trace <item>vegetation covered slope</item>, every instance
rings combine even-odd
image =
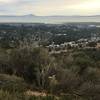
[[[98,50],[72,50],[67,52],[67,53],[56,55],[57,54],[52,55],[44,48],[40,47],[35,48],[29,45],[27,47],[25,44],[25,46],[13,49],[11,49],[0,52],[2,54],[2,58],[4,54],[4,56],[6,58],[6,62],[4,58],[0,62],[0,74],[1,72],[0,79],[1,98],[2,97],[4,93],[5,97],[9,95],[12,97],[13,94],[9,94],[12,92],[16,93],[14,94],[15,98],[17,96],[16,92],[20,95],[25,95],[24,92],[25,92],[30,89],[30,90],[35,91],[46,91],[47,94],[60,95],[60,97],[65,96],[65,98],[66,98],[70,98],[66,100],[72,100],[76,98],[78,98],[75,100],[99,100],[100,98],[100,58],[100,51]],[[19,100],[29,100],[24,98]],[[7,53],[3,53],[1,52],[5,52]],[[0,99],[3,100],[5,99]]]

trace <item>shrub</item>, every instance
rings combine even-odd
[[[0,89],[2,89],[6,91],[13,92],[24,92],[27,88],[27,86],[23,79],[15,76],[11,76],[3,74],[0,74]]]

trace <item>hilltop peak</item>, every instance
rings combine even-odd
[[[29,15],[23,15],[25,16],[29,16],[32,17],[36,15],[31,14],[27,14]]]

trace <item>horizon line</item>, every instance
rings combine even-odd
[[[51,16],[66,16],[64,17],[69,16],[69,17],[72,16],[80,16],[81,17],[82,16],[84,17],[87,16],[85,17],[90,16],[100,16],[98,13],[98,15],[96,14],[92,15],[94,14],[90,15],[42,15],[30,14],[22,14],[24,15],[20,14],[22,15],[10,14],[4,14],[0,15],[1,16],[42,16],[40,17],[44,16],[48,16],[46,17]]]

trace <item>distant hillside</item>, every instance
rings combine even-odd
[[[86,16],[37,16],[30,14],[28,15],[18,16],[12,15],[14,16],[6,15],[8,16],[4,15],[1,15],[0,17],[0,21],[1,23],[10,22],[16,22],[14,23],[21,22],[31,23],[29,22],[34,23],[60,23],[75,22],[100,22],[100,15]]]

